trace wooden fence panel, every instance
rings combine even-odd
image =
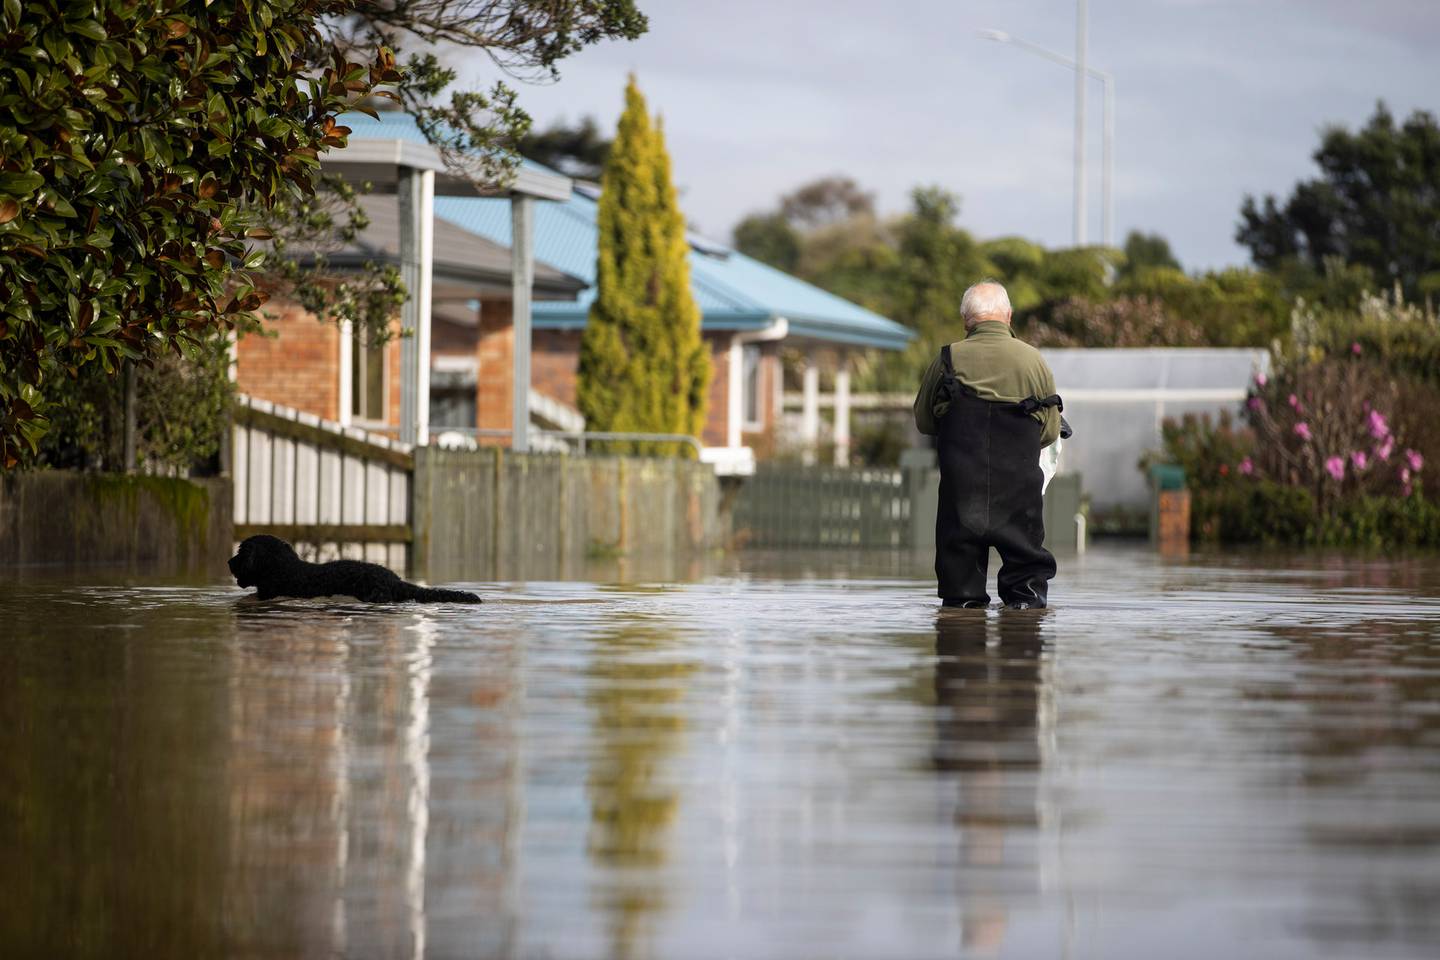
[[[753,547],[783,547],[904,548],[912,541],[911,498],[900,470],[823,468],[761,464],[736,495],[734,522],[737,540]]]
[[[410,496],[414,467],[411,447],[289,408],[242,396],[236,404],[231,439],[236,540],[263,532],[287,539],[308,555],[323,559],[343,556],[367,559],[403,569],[408,567],[407,546],[411,539]]]

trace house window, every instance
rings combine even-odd
[[[477,424],[477,369],[473,357],[457,357],[441,355],[433,358],[430,379],[430,425],[435,428],[475,428]]]
[[[352,350],[351,405],[352,416],[359,420],[382,422],[386,420],[385,387],[385,346],[368,343],[368,338],[364,331],[356,331]]]
[[[760,345],[746,343],[742,348],[742,417],[744,428],[749,431],[757,431],[765,429],[761,419],[760,403],[762,390],[761,363],[762,358]]]

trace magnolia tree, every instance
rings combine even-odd
[[[344,148],[349,131],[335,119],[347,110],[369,110],[374,95],[390,96],[415,113],[427,135],[478,178],[500,179],[518,162],[509,147],[530,125],[504,83],[485,93],[453,88],[456,75],[433,50],[434,43],[482,50],[505,71],[531,79],[553,75],[557,60],[602,37],[639,35],[647,25],[630,0],[73,0],[0,3],[0,461],[7,469],[32,453],[48,427],[45,410],[59,380],[97,369],[112,377],[124,361],[151,365],[158,357],[205,354],[264,302],[277,277],[313,309],[383,327],[403,292],[392,269],[349,281],[277,268],[260,284],[266,242],[357,230],[353,196],[342,188],[325,194],[318,164],[324,150]]]
[[[159,0],[94,0],[64,5],[5,1],[0,17],[5,39],[0,45],[0,391],[0,461],[11,467],[43,435],[46,381],[76,375],[92,363],[111,373],[122,363],[198,349],[211,332],[231,327],[265,300],[243,274],[260,261],[246,239],[266,236],[259,223],[266,210],[312,191],[321,150],[344,146],[346,132],[332,118],[399,74],[384,50],[367,64],[334,57],[318,67],[306,56],[323,42],[316,23],[343,8],[331,0],[282,0],[254,5],[230,0],[188,3]]]

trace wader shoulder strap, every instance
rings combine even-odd
[[[937,391],[936,402],[948,402],[954,400],[956,396],[976,396],[975,391],[969,386],[961,382],[956,375],[954,370],[950,344],[946,344],[941,350],[942,371],[943,375]]]
[[[1063,400],[1057,393],[1044,398],[1038,398],[1032,397],[1024,399],[1019,405],[1025,413],[1030,414],[1047,407],[1054,407],[1063,412]]]

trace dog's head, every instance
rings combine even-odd
[[[284,568],[300,559],[290,544],[276,537],[268,535],[255,535],[242,542],[235,556],[228,561],[228,565],[239,586],[243,588],[259,585],[262,581],[279,575]]]

